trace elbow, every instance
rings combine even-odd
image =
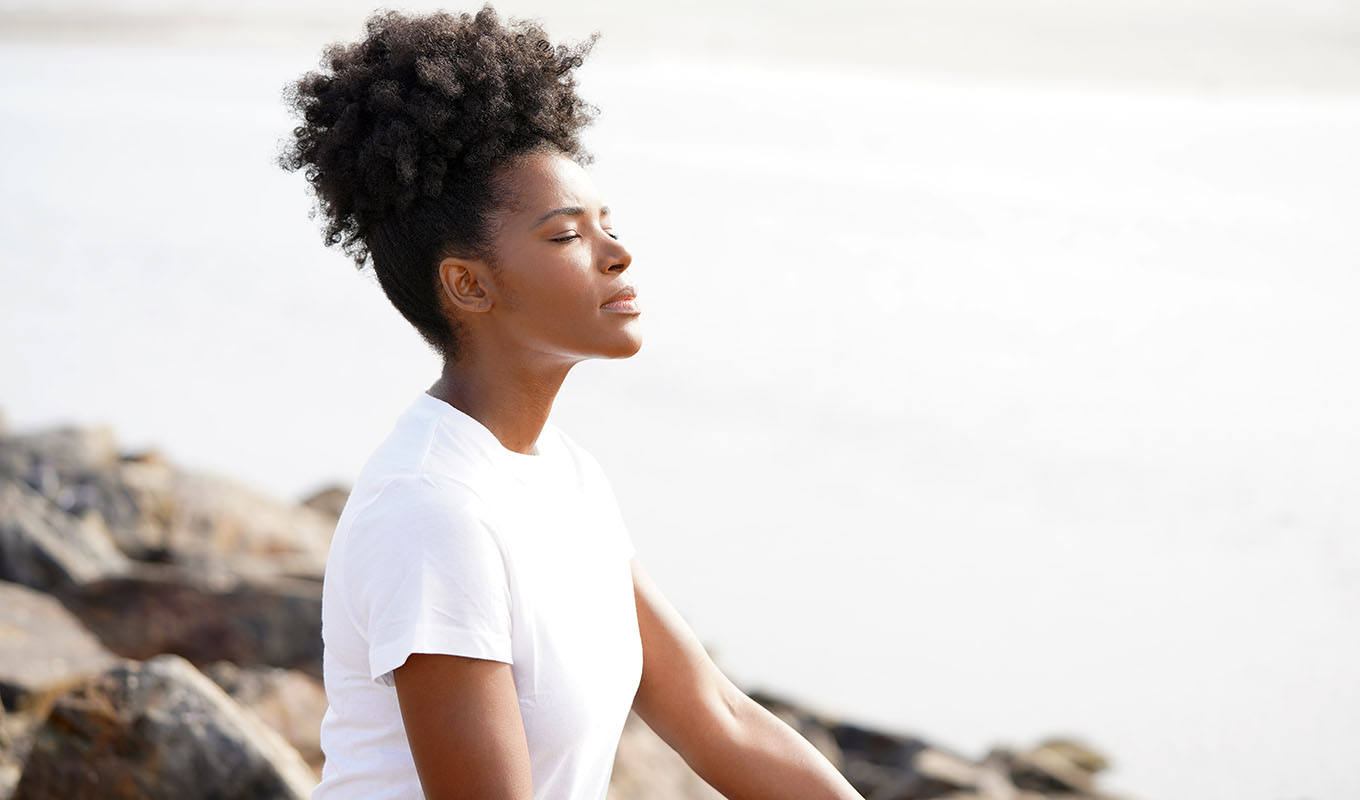
[[[702,705],[704,723],[683,757],[700,775],[704,775],[719,762],[730,763],[734,753],[740,753],[749,747],[753,739],[753,722],[760,707],[744,693],[729,682],[724,681]]]

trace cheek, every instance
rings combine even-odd
[[[578,263],[579,258],[558,258],[541,261],[530,278],[536,304],[541,308],[561,314],[579,314],[583,302],[591,300],[600,290],[591,280],[589,264]]]
[[[523,323],[535,328],[569,329],[574,328],[573,321],[579,321],[583,313],[597,306],[600,289],[589,280],[589,271],[563,260],[544,260],[503,280],[501,288],[508,309],[521,317]]]

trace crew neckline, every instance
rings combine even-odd
[[[488,428],[475,418],[447,402],[430,394],[426,391],[420,391],[420,400],[432,408],[437,414],[456,419],[495,456],[509,463],[531,469],[541,468],[550,461],[551,437],[547,435],[553,424],[547,421],[534,444],[537,452],[532,454],[521,453],[506,447]]]

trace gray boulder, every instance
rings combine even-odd
[[[259,577],[281,575],[320,577],[336,520],[322,510],[282,500],[215,475],[174,468],[156,451],[120,457],[108,428],[85,429],[68,427],[17,436],[0,436],[0,477],[24,486],[73,517],[101,520],[119,551],[137,561],[176,563],[201,572]]]
[[[190,800],[212,798],[227,800],[304,800],[316,780],[298,754],[280,737],[247,713],[189,663],[175,656],[161,656],[144,663],[124,662],[55,700],[45,722],[38,728],[12,800],[137,798],[141,800]]]
[[[22,584],[46,591],[54,591],[125,572],[130,564],[116,546],[98,515],[76,516],[62,510],[37,491],[24,483],[0,479],[0,579]]]
[[[111,666],[116,658],[55,599],[27,587],[0,581],[0,699],[6,709],[15,710],[29,698],[51,688],[96,674]]]
[[[1108,767],[1107,759],[1092,748],[1073,738],[1054,737],[1045,740],[1035,747],[1015,753],[1009,764],[1011,777],[1017,787],[1035,792],[1058,793],[1070,792],[1091,795],[1096,793],[1096,775]]]
[[[227,565],[233,574],[260,578],[277,575],[320,578],[336,521],[305,505],[282,502],[262,492],[216,476],[183,470],[167,470],[157,490],[169,515],[166,542],[170,561],[205,572]],[[150,490],[150,475],[141,475],[139,491]]]
[[[224,659],[243,665],[261,664],[300,669],[318,677],[321,673],[321,582],[286,578],[210,581],[170,565],[139,565],[129,575],[88,583],[62,596],[65,604],[111,651],[128,658],[144,659],[162,653],[175,653],[203,666]]]
[[[333,484],[315,492],[302,500],[302,504],[325,515],[333,526],[338,521],[348,500],[350,489],[344,486]]]
[[[18,478],[42,490],[60,474],[70,474],[107,468],[117,462],[118,456],[112,429],[104,425],[85,428],[65,426],[32,433],[9,435],[0,432],[0,476]]]
[[[222,660],[211,665],[203,671],[241,706],[254,714],[264,723],[277,732],[294,747],[319,777],[324,760],[320,745],[320,726],[328,705],[324,689],[320,680],[300,671],[266,666],[242,667]]]

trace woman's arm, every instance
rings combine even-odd
[[[402,719],[424,794],[430,800],[532,800],[532,782],[529,756],[510,663],[446,655],[414,654],[393,673]]]
[[[635,560],[633,575],[643,654],[643,675],[634,703],[635,712],[709,784],[731,800],[863,800],[843,776],[802,736],[743,693],[720,672],[682,618],[667,601]]]

